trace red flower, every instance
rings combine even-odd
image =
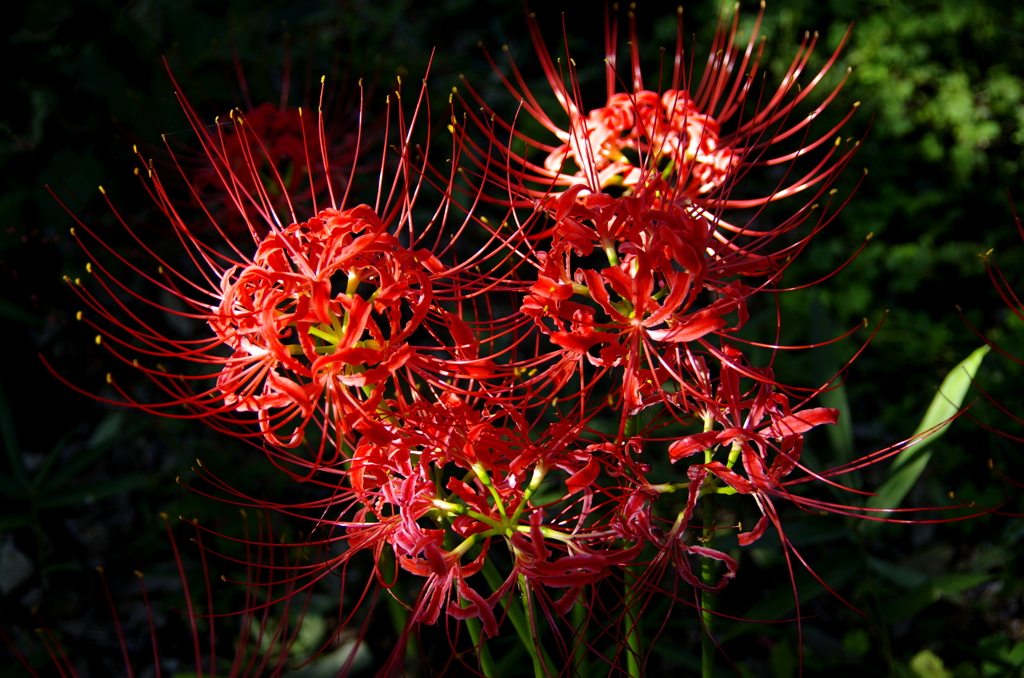
[[[417,355],[407,341],[431,311],[438,316],[444,312],[432,307],[431,276],[442,272],[443,266],[429,251],[404,249],[371,209],[364,205],[346,211],[326,210],[313,219],[270,234],[259,246],[251,264],[226,270],[221,280],[222,300],[209,322],[216,335],[234,352],[217,379],[226,404],[243,411],[259,412],[262,431],[273,444],[293,446],[302,441],[305,425],[324,402],[336,415],[331,424],[345,430],[357,425],[365,414],[367,396]],[[296,416],[302,417],[285,441],[277,435],[277,429]],[[341,280],[346,286],[342,293],[332,290]]]
[[[385,417],[381,399],[410,393],[419,378],[433,384],[490,375],[493,363],[481,355],[477,333],[448,308],[457,309],[480,292],[464,283],[463,270],[488,257],[488,247],[455,265],[444,265],[434,253],[444,247],[423,245],[431,228],[443,228],[444,216],[433,217],[417,235],[412,216],[416,198],[433,190],[414,179],[424,172],[410,160],[411,127],[417,118],[400,113],[393,129],[396,160],[380,164],[376,206],[345,206],[351,185],[336,193],[327,170],[318,180],[326,183],[331,201],[341,201],[283,227],[265,187],[250,185],[262,165],[246,151],[245,177],[239,177],[221,139],[214,139],[185,100],[182,104],[237,214],[246,220],[252,243],[248,247],[226,236],[224,226],[205,213],[218,237],[209,238],[210,229],[193,226],[166,192],[158,172],[151,170],[139,176],[185,248],[185,255],[165,256],[130,232],[137,245],[156,260],[147,265],[130,260],[81,222],[72,230],[92,260],[88,268],[102,292],[76,281],[73,287],[92,312],[79,316],[100,332],[99,342],[125,363],[132,364],[171,396],[158,404],[136,398],[111,376],[107,380],[127,404],[169,416],[202,418],[217,428],[242,437],[262,436],[272,446],[295,447],[306,441],[315,449],[313,469],[343,454],[354,429],[369,430]],[[201,323],[214,331],[211,338],[183,339],[158,327],[146,309]],[[102,263],[102,254],[90,252],[85,234],[151,287],[143,292]],[[164,359],[196,364],[202,369],[168,373]],[[434,207],[441,213],[450,208],[448,192],[441,186]],[[274,186],[288,199],[288,183],[275,174]],[[248,130],[246,144],[261,144],[254,130]],[[178,258],[195,267],[171,267]],[[174,411],[185,405],[188,415]]]
[[[795,105],[805,101],[836,62],[842,43],[805,86],[799,82],[819,36],[806,35],[779,90],[766,96],[757,88],[762,48],[757,39],[763,7],[746,45],[737,42],[738,16],[719,25],[705,71],[699,79],[686,72],[681,9],[678,16],[676,49],[670,55],[673,65],[669,87],[659,92],[644,88],[634,17],[630,12],[630,67],[625,79],[632,85],[632,92],[617,91],[623,79],[617,70],[617,20],[605,18],[606,105],[585,113],[573,59],[554,61],[544,42],[535,16],[528,17],[531,39],[549,84],[568,122],[558,122],[536,99],[511,58],[512,79],[506,77],[488,54],[487,58],[521,108],[515,123],[504,121],[468,83],[463,83],[474,104],[459,97],[473,126],[485,135],[487,143],[469,143],[464,155],[478,166],[482,180],[494,182],[513,204],[529,204],[576,185],[596,194],[611,186],[621,186],[627,195],[647,192],[660,201],[697,206],[705,213],[720,215],[723,209],[754,207],[819,185],[827,187],[850,158],[852,150],[836,153],[835,134],[852,112],[835,127],[811,134],[811,122],[836,97],[845,77],[813,112],[792,122]],[[754,167],[785,165],[825,145],[825,157],[809,172],[792,176],[766,197],[735,201],[728,196],[735,184]],[[519,118],[529,115],[555,137],[554,144],[526,136]],[[802,138],[800,150],[771,156],[772,146],[790,138]],[[500,162],[489,162],[491,148],[503,154]],[[723,223],[715,225],[741,234],[746,230]],[[527,150],[516,151],[523,142]]]
[[[217,132],[213,144],[196,161],[188,162],[189,148],[180,151],[184,158],[176,163],[184,174],[196,206],[208,210],[228,234],[237,235],[246,233],[250,227],[249,209],[240,208],[242,195],[258,197],[277,215],[290,215],[291,221],[301,217],[302,211],[331,204],[333,190],[344,191],[361,149],[355,123],[347,129],[342,125],[326,125],[322,141],[313,119],[301,109],[289,109],[264,102],[245,112],[232,110],[226,122],[218,119]],[[225,181],[232,185],[225,191]]]

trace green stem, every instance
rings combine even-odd
[[[514,627],[521,642],[531,658],[536,678],[544,678],[544,674],[537,651],[537,646],[530,625],[527,621],[522,608],[514,604],[510,604],[509,597],[502,597],[501,603]],[[498,590],[504,583],[492,560],[488,558],[485,561],[481,571],[492,591]],[[524,605],[528,605],[528,601],[524,601]]]
[[[632,585],[638,578],[636,574],[636,566],[627,566],[624,571],[624,583],[625,587],[624,596],[625,615],[624,620],[627,639],[627,675],[631,678],[640,678],[642,671],[640,660],[641,645],[640,628],[640,617],[633,608],[635,601],[632,592]]]
[[[588,617],[588,612],[585,606],[578,599],[572,609],[572,623],[576,633],[574,641],[573,660],[575,671],[573,675],[580,676],[591,675],[586,672],[586,649],[585,636],[586,624]]]
[[[393,627],[400,638],[405,631],[408,623],[409,610],[391,593],[385,593],[389,612],[392,620]],[[397,563],[393,551],[384,548],[381,559],[381,564],[383,571],[383,581],[394,582],[397,574]],[[409,633],[407,637],[406,652],[406,657],[415,657],[417,652],[415,634]]]
[[[627,673],[630,678],[640,678],[642,669],[640,659],[641,654],[640,619],[639,615],[634,608],[636,597],[633,593],[633,585],[638,578],[634,567],[627,566],[624,570],[624,597],[623,601],[625,610],[624,619],[626,638],[626,655]],[[626,418],[624,434],[627,439],[637,436],[640,428],[639,414]]]
[[[482,674],[487,678],[495,678],[497,674],[496,668],[492,657],[484,639],[482,625],[478,619],[474,618],[469,618],[465,620],[468,631],[476,643],[475,648],[479,661]]]
[[[535,678],[544,678],[548,675],[543,666],[543,663],[538,652],[539,646],[537,639],[539,636],[533,615],[532,602],[529,589],[524,576],[520,574],[517,579],[522,595],[523,606],[526,614],[528,626],[531,632],[529,639],[529,643],[531,647],[531,656],[533,663]]]
[[[715,663],[717,650],[714,639],[714,621],[715,593],[704,589],[701,593],[701,612],[704,629],[702,640],[702,678],[712,678],[715,673]],[[716,499],[714,494],[707,494],[701,498],[703,513],[703,545],[709,548],[714,548]],[[717,561],[711,558],[705,557],[702,562],[701,579],[706,586],[714,586],[716,582],[716,569]]]

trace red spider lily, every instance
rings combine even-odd
[[[265,102],[246,112],[231,110],[227,122],[218,121],[216,140],[219,155],[230,162],[230,177],[250,195],[266,194],[276,214],[287,214],[293,211],[292,200],[302,209],[314,204],[328,204],[330,191],[345,187],[350,179],[349,175],[358,158],[360,135],[355,133],[355,126],[324,125],[327,171],[322,171],[321,148],[316,130],[311,129],[301,109],[287,109]],[[223,184],[223,170],[211,164],[204,153],[193,165],[184,161],[178,163],[185,173],[190,195],[194,197],[197,206],[205,206],[224,231],[234,236],[248,232],[248,224],[244,214],[238,210]],[[189,150],[183,149],[178,155],[187,157]]]
[[[522,248],[533,253],[537,274],[529,279],[529,293],[520,308],[560,350],[549,355],[548,372],[564,383],[573,371],[582,371],[582,361],[620,375],[622,386],[609,387],[609,392],[623,395],[622,421],[659,398],[657,392],[670,374],[678,375],[688,369],[675,363],[673,347],[696,343],[715,353],[712,334],[725,338],[746,324],[748,299],[775,284],[792,262],[836,215],[828,210],[803,210],[788,221],[791,226],[816,216],[817,221],[806,236],[776,252],[764,255],[762,248],[779,234],[770,233],[746,248],[717,242],[712,221],[688,208],[656,200],[650,193],[617,197],[596,193],[584,194],[580,185],[548,200],[552,228]],[[593,263],[599,251],[607,261],[607,267]],[[551,235],[547,251],[540,249],[547,235]]]
[[[495,287],[485,272],[469,284],[459,276],[488,257],[486,241],[478,254],[446,266],[438,259],[452,248],[439,242],[450,208],[445,186],[422,227],[414,212],[417,196],[426,191],[423,168],[413,163],[411,139],[425,94],[425,86],[409,119],[396,102],[389,114],[398,120],[384,137],[394,140],[398,155],[394,165],[382,161],[374,205],[348,206],[351,182],[336,196],[320,119],[320,158],[331,207],[319,206],[315,189],[309,194],[315,213],[297,220],[287,183],[273,165],[275,186],[287,203],[292,225],[282,228],[274,198],[257,176],[259,166],[248,151],[243,153],[248,179],[239,177],[224,141],[210,135],[186,100],[181,102],[230,202],[247,226],[255,253],[230,238],[209,210],[205,215],[220,241],[211,241],[184,219],[154,170],[146,172],[142,182],[175,231],[195,272],[176,267],[128,228],[137,245],[154,258],[152,270],[130,261],[80,221],[73,233],[93,259],[87,268],[103,292],[97,295],[77,280],[73,287],[93,313],[82,318],[100,332],[100,342],[122,361],[134,365],[172,397],[161,403],[141,402],[108,378],[126,404],[172,416],[204,418],[215,427],[244,437],[261,436],[274,446],[300,446],[313,422],[320,432],[314,439],[317,459],[342,453],[353,428],[371,425],[382,417],[379,407],[390,379],[392,394],[410,393],[417,375],[431,383],[487,375],[492,364],[480,355],[480,342],[453,310],[477,293],[472,286]],[[158,311],[208,325],[216,337],[181,340],[168,335],[136,308],[139,301]],[[136,359],[178,359],[198,364],[201,373],[172,376],[159,362],[154,369]],[[113,272],[123,264],[154,287],[142,294]],[[98,254],[89,251],[84,233],[100,246]],[[260,430],[252,431],[247,413],[253,412]],[[183,415],[167,410],[182,406],[193,412]],[[102,250],[120,261],[112,268]],[[172,297],[171,306],[154,299]]]
[[[723,362],[717,391],[713,398],[703,393],[693,408],[701,412],[707,430],[672,442],[667,451],[672,462],[706,451],[706,459],[715,455],[715,450],[728,451],[726,463],[716,460],[690,466],[687,472],[691,488],[703,486],[708,475],[717,479],[733,492],[745,495],[755,495],[762,517],[751,532],[739,534],[738,539],[741,546],[749,545],[760,538],[775,512],[771,502],[771,495],[778,495],[799,503],[800,499],[783,490],[783,480],[798,466],[803,445],[803,434],[819,425],[836,423],[839,412],[828,408],[809,408],[794,412],[790,409],[788,398],[772,388],[773,378],[771,371],[745,367],[746,374],[760,372],[761,380],[755,382],[753,394],[740,392],[742,355],[728,346],[725,354],[734,362]],[[732,469],[737,461],[741,462],[746,478]],[[722,426],[721,431],[710,428],[716,423]],[[705,492],[713,491],[712,483],[708,483]],[[768,458],[773,452],[774,456],[769,465]]]
[[[836,214],[818,213],[815,201],[826,193],[857,148],[830,144],[813,169],[790,181],[794,161],[824,145],[853,112],[819,138],[809,136],[811,122],[835,99],[842,81],[811,114],[794,121],[796,107],[803,103],[836,62],[841,45],[802,89],[799,82],[817,38],[806,36],[778,92],[766,97],[752,89],[763,48],[756,46],[760,15],[746,47],[737,43],[738,17],[718,27],[707,67],[691,97],[692,75],[684,68],[681,15],[670,88],[660,93],[643,89],[634,17],[630,14],[631,93],[620,92],[616,72],[617,22],[606,17],[607,106],[586,114],[573,60],[567,53],[563,73],[549,54],[533,14],[528,18],[533,43],[546,77],[569,123],[564,130],[542,108],[513,61],[513,78],[502,81],[522,105],[515,122],[504,122],[470,86],[468,90],[483,114],[466,104],[468,124],[450,127],[464,147],[462,158],[475,165],[478,182],[496,186],[498,204],[531,207],[543,215],[518,221],[519,248],[529,264],[519,272],[538,271],[520,279],[531,290],[521,308],[559,350],[546,355],[542,373],[562,401],[571,397],[560,391],[584,359],[607,375],[620,370],[622,383],[608,388],[625,399],[623,413],[635,414],[643,387],[640,375],[658,373],[659,356],[674,344],[709,341],[708,334],[730,334],[743,326],[756,277],[762,289],[773,287],[789,264]],[[808,190],[809,202],[769,229],[729,224],[720,215],[727,209],[757,207]],[[784,180],[765,198],[736,200],[730,194],[753,168],[789,164]],[[531,116],[556,135],[561,145],[543,144],[524,135],[518,115]],[[771,158],[774,147],[800,139],[798,150]],[[591,391],[603,389],[596,377],[576,395],[582,403]],[[546,155],[541,165],[527,158],[532,147]],[[468,128],[481,130],[487,143],[476,144]],[[590,255],[602,251],[608,266],[596,265]],[[793,231],[809,223],[809,232],[794,238]],[[512,149],[522,143],[529,149],[521,154]]]
[[[81,223],[78,228],[98,243],[89,266],[102,292],[74,284],[111,354],[141,370],[170,396],[162,404],[136,398],[110,378],[127,405],[207,421],[217,428],[261,443],[273,465],[322,493],[310,501],[253,499],[209,470],[197,471],[214,489],[196,488],[227,502],[269,510],[306,522],[296,546],[317,554],[308,562],[262,565],[263,585],[293,594],[331,576],[346,582],[362,566],[356,604],[339,617],[340,630],[383,591],[405,614],[403,634],[384,672],[397,668],[408,639],[422,627],[465,624],[483,666],[484,645],[509,619],[540,672],[551,643],[538,642],[538,608],[552,626],[574,606],[615,610],[628,623],[647,594],[682,600],[681,591],[718,592],[739,574],[738,560],[709,543],[718,527],[706,506],[703,526],[691,525],[698,502],[720,494],[752,502],[760,517],[749,532],[737,526],[739,546],[753,545],[771,525],[778,532],[788,564],[802,559],[787,539],[776,504],[787,500],[800,509],[860,515],[859,509],[798,494],[795,488],[809,479],[836,485],[841,474],[895,454],[885,450],[838,469],[811,470],[800,461],[806,432],[836,421],[837,411],[808,405],[821,388],[791,388],[777,382],[772,368],[752,366],[737,345],[752,302],[762,292],[779,292],[784,271],[836,214],[817,206],[855,150],[831,144],[813,168],[791,179],[797,159],[822,147],[839,128],[811,137],[810,123],[835,97],[841,82],[809,116],[789,122],[837,59],[838,51],[802,90],[797,86],[816,39],[806,38],[778,93],[756,97],[752,84],[762,56],[753,36],[745,48],[736,44],[737,20],[719,27],[708,66],[695,90],[682,64],[681,22],[670,89],[644,90],[632,22],[632,93],[616,92],[614,23],[607,29],[608,105],[585,114],[571,58],[566,85],[530,18],[530,29],[547,78],[570,121],[563,130],[542,110],[517,69],[506,85],[558,143],[535,142],[499,118],[467,114],[490,150],[453,122],[452,172],[442,175],[411,140],[426,94],[407,118],[396,96],[380,146],[395,146],[381,162],[375,198],[360,203],[354,168],[341,196],[336,193],[322,120],[318,121],[319,176],[309,178],[309,211],[298,210],[280,161],[249,125],[239,122],[240,166],[223,134],[209,134],[187,102],[182,103],[230,206],[251,236],[245,245],[230,240],[216,214],[204,212],[219,237],[209,240],[183,217],[155,171],[142,182],[179,236],[189,273],[131,234],[159,268],[158,275],[120,255]],[[756,208],[805,190],[811,199],[776,226],[735,226],[720,218],[727,209]],[[208,335],[201,339],[171,339],[135,307],[137,301],[196,322]],[[732,193],[753,167],[786,166],[786,177],[767,197],[739,200]],[[174,303],[174,309],[117,278],[115,267],[128,268]],[[179,377],[141,364],[154,359],[192,362],[192,371]],[[520,140],[546,154],[539,165],[510,149]],[[586,644],[585,633],[574,628],[572,642],[557,641],[566,656]],[[506,213],[494,223],[476,213],[496,204]],[[686,489],[682,510],[659,498]],[[470,201],[460,205],[453,194],[468,182]],[[455,180],[461,166],[475,167],[477,175]],[[780,142],[800,147],[771,158]],[[701,452],[704,460],[670,466]],[[725,564],[721,576],[706,561]]]
[[[258,413],[264,433],[273,444],[294,446],[303,438],[304,424],[294,428],[288,441],[277,438],[271,417],[289,418],[298,412],[307,422],[322,400],[339,415],[331,422],[349,431],[347,418],[364,410],[362,397],[417,356],[407,341],[425,319],[433,301],[431,277],[444,269],[428,250],[405,250],[368,206],[360,206],[347,211],[326,210],[304,224],[295,224],[264,239],[248,267],[226,271],[221,280],[223,300],[209,322],[219,339],[235,352],[217,379],[226,404]],[[332,296],[331,283],[339,277],[347,281],[346,292]],[[361,284],[375,287],[367,300],[355,293]]]
[[[541,435],[531,434],[531,425],[513,409],[483,412],[450,393],[438,402],[415,401],[402,408],[397,401],[388,401],[389,417],[356,444],[350,460],[319,470],[330,473],[336,480],[312,480],[330,490],[332,496],[306,504],[274,504],[247,498],[204,468],[202,475],[219,489],[218,495],[240,504],[305,516],[316,526],[304,546],[325,551],[323,559],[277,573],[294,586],[305,587],[334,572],[343,572],[363,553],[379,565],[392,559],[406,577],[421,581],[415,600],[408,600],[393,578],[377,577],[409,610],[407,634],[421,625],[434,625],[443,617],[458,621],[476,619],[483,625],[478,642],[497,635],[504,616],[497,606],[512,606],[517,590],[560,617],[582,597],[585,588],[595,586],[635,559],[643,545],[624,543],[610,523],[621,489],[595,482],[604,467],[603,448],[584,448],[577,427],[568,423],[554,424]],[[403,640],[389,666],[406,650]],[[520,634],[526,621],[514,621]]]
[[[465,101],[466,116],[487,138],[486,148],[501,153],[502,163],[488,162],[485,147],[469,141],[466,157],[476,161],[481,179],[495,183],[511,203],[529,205],[576,184],[595,194],[611,186],[620,186],[628,196],[647,191],[660,201],[694,206],[702,212],[717,214],[726,209],[758,207],[819,185],[827,187],[843,169],[853,150],[839,151],[839,144],[831,144],[838,129],[849,119],[852,109],[836,127],[810,137],[810,124],[837,96],[845,77],[812,112],[794,121],[794,109],[808,98],[837,61],[842,42],[818,73],[801,87],[800,80],[819,36],[805,36],[779,89],[771,95],[755,89],[763,48],[757,37],[763,6],[746,45],[737,42],[738,14],[718,27],[704,72],[698,82],[687,69],[683,43],[682,12],[678,13],[677,38],[669,87],[658,92],[644,89],[634,15],[630,12],[630,92],[618,91],[623,84],[617,71],[618,22],[605,14],[606,106],[586,112],[572,57],[555,62],[544,42],[534,15],[527,17],[532,40],[545,75],[568,123],[558,123],[539,103],[511,57],[512,80],[507,78],[487,54],[487,58],[520,105],[516,123],[503,121],[468,83],[463,83],[476,105],[484,109],[480,115]],[[825,154],[809,172],[785,179],[766,197],[741,200],[730,198],[731,191],[752,168],[791,165],[795,159],[825,146]],[[533,139],[521,131],[518,115],[529,115],[554,135],[555,144]],[[799,150],[772,155],[772,148],[790,139],[799,140]],[[748,234],[748,229],[721,222],[715,226],[737,234]],[[539,164],[530,157],[533,148],[544,158]],[[512,149],[521,143],[526,145],[522,153]]]

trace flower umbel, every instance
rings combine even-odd
[[[208,131],[186,100],[181,102],[210,166],[202,182],[182,169],[200,205],[193,219],[168,195],[158,170],[138,173],[185,251],[170,256],[126,227],[135,246],[153,259],[141,265],[79,222],[76,236],[89,253],[93,283],[74,281],[101,344],[168,394],[158,403],[109,378],[122,403],[175,417],[201,419],[252,444],[305,495],[254,496],[224,471],[197,465],[195,491],[300,523],[299,533],[284,540],[309,558],[283,565],[253,562],[259,586],[285,588],[289,597],[335,579],[342,589],[337,635],[385,600],[400,630],[382,674],[396,673],[419,632],[448,633],[454,656],[486,676],[497,673],[489,650],[511,625],[536,675],[590,672],[597,661],[635,677],[644,670],[644,613],[682,603],[698,609],[707,677],[713,674],[715,651],[714,595],[743,575],[746,548],[777,532],[794,587],[797,562],[818,577],[787,536],[782,508],[897,520],[815,495],[814,482],[843,491],[842,474],[896,454],[891,448],[837,468],[811,464],[807,436],[840,414],[811,402],[831,383],[782,384],[774,362],[787,349],[779,338],[784,275],[843,207],[832,186],[858,147],[835,138],[856,105],[837,123],[811,130],[838,95],[845,77],[814,103],[843,43],[816,73],[805,74],[819,37],[806,35],[776,91],[760,92],[763,42],[757,40],[763,8],[748,39],[741,40],[737,15],[719,24],[705,70],[696,78],[684,55],[681,10],[670,79],[643,77],[634,15],[629,13],[629,64],[619,73],[618,20],[607,17],[603,106],[587,109],[576,62],[552,57],[531,14],[529,33],[558,108],[547,111],[514,61],[501,82],[520,102],[516,119],[505,120],[467,83],[450,100],[450,148],[432,148],[426,82],[409,113],[397,86],[371,139],[357,126],[342,137],[355,140],[351,170],[340,182],[320,110],[312,145],[300,113],[301,151],[263,143],[261,128],[238,114],[234,139]],[[367,148],[381,152],[374,183],[354,166]],[[194,333],[183,338],[158,328],[166,315],[192,322]],[[776,336],[751,338],[757,312],[774,319]],[[765,206],[799,195],[799,204],[779,217]],[[522,119],[531,117],[551,138],[531,138]],[[768,189],[753,188],[757,171],[768,169]],[[122,279],[124,269],[136,274],[148,290]],[[219,199],[206,200],[215,175]],[[292,168],[309,174],[296,184]]]

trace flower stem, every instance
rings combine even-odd
[[[640,618],[633,608],[635,601],[633,594],[633,584],[637,579],[636,566],[627,566],[624,571],[624,600],[625,612],[624,621],[627,640],[626,645],[627,675],[631,678],[639,678],[643,675],[640,660],[641,647],[640,626]]]
[[[702,678],[713,678],[715,671],[716,647],[714,639],[714,619],[715,593],[704,589],[701,593],[701,613],[704,630],[702,638]],[[703,545],[709,548],[714,548],[715,536],[715,523],[716,499],[714,494],[707,494],[701,498],[703,513]],[[716,582],[716,569],[717,561],[711,558],[705,557],[702,562],[701,577],[702,583],[710,587],[714,586]]]
[[[527,651],[531,658],[536,678],[544,678],[545,674],[543,670],[537,650],[538,650],[531,627],[524,614],[524,609],[510,602],[508,597],[501,598],[501,603],[513,625],[522,644]],[[486,559],[481,571],[492,591],[498,590],[504,583],[494,564],[490,559]],[[529,612],[529,600],[523,600],[525,609]]]
[[[518,577],[518,582],[522,595],[523,606],[526,614],[528,624],[528,628],[531,632],[528,642],[530,652],[533,663],[535,678],[545,678],[548,674],[544,671],[543,664],[538,652],[539,646],[537,639],[539,635],[533,615],[532,601],[530,597],[530,592],[524,576],[520,574]]]
[[[409,611],[398,599],[395,595],[385,595],[394,630],[400,639],[405,632],[408,624]],[[397,570],[397,564],[393,551],[384,548],[380,565],[383,571],[383,580],[389,582],[396,582]],[[409,633],[406,642],[405,657],[415,657],[417,652],[415,634]]]
[[[588,612],[585,606],[578,599],[572,609],[572,623],[576,633],[573,657],[574,669],[575,671],[573,675],[580,676],[591,675],[586,672],[586,645],[585,638],[586,624],[588,617]]]
[[[478,657],[482,674],[486,678],[495,678],[498,674],[492,657],[484,639],[483,634],[482,626],[479,620],[475,618],[467,618],[465,622],[468,630],[475,643],[475,651]]]
[[[633,608],[637,598],[633,594],[633,584],[638,579],[636,567],[627,566],[623,573],[624,588],[623,601],[625,610],[624,619],[626,638],[626,653],[627,673],[630,678],[640,678],[642,669],[640,661],[641,652],[640,623],[640,616]],[[637,436],[640,427],[639,414],[627,418],[625,423],[624,434],[627,439]]]

